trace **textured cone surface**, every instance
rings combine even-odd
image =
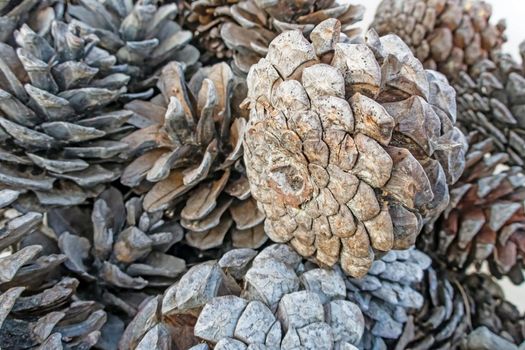
[[[192,32],[182,29],[175,19],[179,13],[179,9],[176,3],[151,0],[122,1],[74,0],[67,6],[67,12],[71,25],[82,35],[96,35],[99,39],[98,46],[116,56],[121,70],[134,78],[141,78],[146,80],[133,81],[132,89],[149,87],[154,80],[150,75],[157,68],[172,60],[182,62],[189,68],[198,65],[199,53],[197,49],[188,43],[192,40]]]
[[[222,59],[233,56],[233,66],[235,71],[246,74],[251,66],[266,54],[270,42],[281,32],[292,29],[297,29],[308,35],[317,24],[328,18],[336,18],[342,22],[342,32],[349,37],[355,37],[360,31],[352,25],[363,18],[364,9],[362,6],[339,2],[332,0],[309,0],[305,1],[289,0],[268,1],[260,0],[201,0],[190,2],[191,10],[185,20],[188,27],[193,28],[199,45],[204,51],[204,60],[217,58]]]
[[[459,181],[451,189],[451,199],[449,205],[435,230],[421,235],[420,248],[426,251],[432,251],[452,269],[465,270],[474,264],[479,267],[484,261],[488,261],[491,273],[497,277],[508,275],[514,283],[520,284],[523,280],[523,263],[525,256],[525,212],[522,204],[525,197],[525,176],[522,168],[517,166],[508,167],[509,154],[497,152],[491,139],[486,139],[479,133],[474,133],[469,136],[470,148],[466,158],[467,162],[466,170]]]
[[[120,349],[141,349],[153,339],[165,339],[156,343],[170,343],[176,349],[185,349],[204,341],[209,345],[196,345],[193,349],[255,348],[260,349],[350,349],[361,348],[360,342],[363,332],[368,333],[367,338],[373,337],[371,327],[391,322],[386,318],[378,319],[381,309],[389,318],[397,307],[397,317],[401,317],[401,310],[419,306],[423,303],[413,294],[409,294],[410,285],[419,280],[430,263],[429,258],[416,251],[394,251],[374,263],[373,274],[361,281],[346,277],[339,269],[324,270],[304,260],[287,245],[275,244],[258,253],[250,249],[238,249],[227,252],[219,261],[210,261],[193,267],[174,285],[166,290],[163,296],[145,304],[127,328],[120,342]],[[357,301],[369,309],[362,313]]]
[[[182,64],[172,61],[163,68],[158,84],[161,94],[149,101],[135,100],[125,106],[134,113],[134,117],[143,127],[125,138],[130,148],[129,153],[134,159],[126,168],[120,181],[138,192],[145,192],[143,206],[146,211],[151,212],[166,209],[180,215],[180,224],[189,231],[185,238],[189,245],[204,250],[221,247],[227,235],[235,247],[259,248],[267,239],[262,224],[264,217],[251,197],[242,159],[242,144],[246,122],[243,113],[235,106],[245,94],[244,82],[235,78],[230,68],[225,62],[201,69],[186,84]]]
[[[446,272],[430,268],[425,273],[425,277],[417,289],[423,296],[425,305],[409,316],[402,335],[397,342],[395,349],[457,349],[460,343],[470,329],[470,317],[467,305],[468,301],[464,299],[464,290],[459,288],[456,280],[448,276]]]
[[[183,237],[183,230],[176,220],[170,220],[164,217],[162,211],[150,213],[142,211],[142,197],[131,197],[125,201],[121,193],[114,188],[109,188],[98,197],[91,208],[79,206],[70,208],[54,209],[48,213],[48,224],[56,236],[58,250],[68,258],[65,265],[72,275],[78,278],[83,282],[78,291],[96,299],[107,308],[115,311],[116,323],[121,324],[120,333],[125,323],[135,315],[139,306],[149,295],[158,293],[174,283],[186,269],[186,261],[173,254]]]
[[[383,0],[378,6],[372,26],[380,35],[394,33],[400,36],[407,45],[411,47],[416,57],[429,69],[435,69],[447,75],[450,79],[462,71],[469,71],[471,67],[481,60],[490,57],[491,52],[500,47],[505,40],[503,33],[506,24],[502,23],[494,25],[489,22],[492,14],[492,6],[483,1],[473,0],[412,0],[408,1],[400,0]]]
[[[463,171],[466,142],[463,134],[455,126],[454,91],[440,74],[425,70],[398,36],[390,35],[378,38],[374,31],[368,32],[367,43],[353,44],[340,41],[338,20],[326,20],[310,33],[311,42],[305,39],[299,31],[288,31],[278,36],[271,44],[267,56],[251,68],[247,81],[250,116],[244,141],[244,157],[252,194],[267,217],[265,224],[266,232],[275,242],[289,242],[302,256],[315,256],[320,264],[331,266],[339,261],[344,271],[353,276],[363,276],[368,271],[376,252],[387,252],[392,249],[406,249],[413,245],[422,225],[437,217],[448,204],[448,185],[455,182]]]
[[[73,278],[61,277],[59,271],[62,264],[67,258],[54,249],[52,240],[38,229],[43,216],[35,212],[11,216],[5,211],[0,224],[0,315],[0,348],[5,349],[27,349],[31,348],[48,349],[89,349],[101,340],[101,330],[106,321],[106,313],[102,310],[102,306],[92,301],[80,300],[76,294],[79,281]]]
[[[25,24],[14,34],[16,42],[12,46],[0,42],[0,158],[2,165],[0,172],[0,188],[16,190],[19,194],[18,202],[27,210],[40,204],[44,206],[77,204],[101,192],[103,185],[116,179],[119,175],[119,155],[128,145],[119,141],[121,133],[130,128],[126,123],[132,113],[118,109],[115,101],[125,92],[129,76],[114,71],[116,58],[92,45],[99,39],[93,36],[79,37],[69,25],[59,21],[52,21],[50,33],[45,37],[37,34]]]

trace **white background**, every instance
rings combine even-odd
[[[525,40],[525,0],[485,0],[492,5],[493,11],[492,22],[496,23],[502,18],[506,18],[507,28],[506,32],[508,41],[504,46],[504,50],[512,54],[517,59],[521,60],[519,53],[518,46],[521,41]],[[525,285],[519,286],[515,286],[507,280],[503,280],[501,283],[507,297],[510,300],[520,308],[522,312],[525,312]],[[350,0],[351,3],[364,5],[367,9],[362,25],[365,30],[371,23],[377,6],[381,0]]]

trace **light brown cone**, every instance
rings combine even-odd
[[[189,82],[185,82],[183,66],[176,62],[171,62],[163,68],[158,84],[161,93],[150,101],[134,100],[126,105],[126,109],[133,111],[135,120],[140,120],[143,127],[124,139],[130,147],[130,156],[135,158],[126,168],[121,178],[122,183],[145,195],[142,207],[148,212],[167,210],[180,219],[180,224],[187,230],[186,239],[191,246],[204,250],[220,247],[229,231],[234,246],[256,248],[262,245],[266,240],[262,224],[264,217],[251,197],[241,156],[243,151],[242,143],[246,122],[243,111],[238,109],[239,96],[245,96],[244,82],[235,77],[226,62],[200,69]]]
[[[398,36],[390,35],[381,38],[369,31],[366,43],[351,44],[340,41],[340,23],[333,19],[324,21],[311,32],[309,41],[298,31],[288,31],[278,36],[270,45],[267,56],[251,68],[247,81],[250,118],[244,141],[245,161],[252,194],[267,217],[265,224],[267,234],[276,242],[289,242],[302,256],[314,256],[321,264],[332,266],[339,261],[344,271],[353,276],[362,276],[367,272],[375,256],[393,249],[405,249],[413,245],[422,225],[438,216],[448,203],[448,184],[454,183],[463,171],[463,160],[466,144],[463,134],[453,126],[455,110],[449,107],[454,100],[454,92],[443,77],[433,71],[426,71]]]

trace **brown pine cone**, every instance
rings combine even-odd
[[[190,245],[204,250],[219,247],[230,230],[234,246],[256,248],[261,246],[266,240],[262,224],[264,217],[251,197],[241,157],[243,152],[242,143],[246,121],[238,107],[240,97],[245,96],[244,82],[235,78],[228,64],[222,63],[201,69],[192,78],[189,83],[185,82],[182,64],[172,62],[163,68],[158,84],[161,94],[150,101],[135,100],[125,106],[134,113],[133,119],[142,124],[143,128],[136,131],[123,140],[129,144],[131,156],[136,157],[126,168],[121,178],[121,182],[137,191],[146,193],[143,202],[144,209],[150,213],[164,208],[180,217],[180,224],[190,231],[185,237]]]
[[[491,6],[484,1],[472,0],[383,0],[378,7],[372,27],[381,35],[392,33],[399,35],[413,51],[417,58],[422,61],[426,68],[438,70],[446,75],[452,80],[461,71],[470,71],[471,67],[481,60],[490,57],[491,52],[499,47],[506,40],[504,34],[505,25],[503,21],[495,25],[489,23],[492,12]]]
[[[64,348],[77,349],[89,349],[101,340],[101,330],[106,321],[106,314],[99,303],[79,299],[76,293],[79,281],[73,278],[61,277],[60,267],[67,257],[57,253],[52,241],[38,229],[43,215],[33,212],[25,214],[13,217],[5,216],[0,222],[0,348],[5,349],[60,349]]]
[[[317,24],[328,18],[337,18],[342,24],[342,32],[349,37],[354,37],[360,31],[352,25],[363,18],[364,7],[346,3],[342,4],[334,0],[280,0],[276,1],[254,0],[195,0],[188,2],[189,12],[186,18],[187,26],[194,29],[196,39],[204,53],[204,60],[222,59],[234,56],[232,66],[235,72],[246,74],[251,66],[266,54],[270,42],[280,33],[286,30],[297,29],[308,35]]]
[[[302,256],[315,256],[320,264],[331,266],[340,261],[345,272],[353,276],[364,276],[371,265],[375,255],[394,249],[405,249],[413,245],[422,225],[438,216],[448,203],[448,185],[454,183],[463,171],[466,142],[462,133],[455,126],[454,91],[442,76],[432,71],[426,71],[398,36],[390,35],[380,38],[373,32],[368,33],[367,43],[357,44],[339,43],[340,23],[334,19],[324,21],[311,32],[309,41],[298,31],[288,31],[278,36],[270,45],[267,56],[251,68],[247,79],[250,119],[244,141],[244,157],[252,194],[267,217],[265,224],[267,235],[276,242],[290,242]]]
[[[508,275],[514,283],[522,283],[525,253],[525,210],[522,203],[525,198],[525,177],[522,167],[511,167],[507,165],[509,159],[508,154],[496,152],[491,139],[485,139],[480,133],[472,133],[469,137],[470,149],[467,155],[466,169],[460,180],[450,190],[451,199],[448,207],[435,230],[420,236],[420,248],[426,251],[432,251],[451,268],[463,270],[474,264],[480,267],[484,261],[488,261],[491,272],[497,277]]]

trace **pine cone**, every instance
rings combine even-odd
[[[366,280],[360,281],[346,277],[339,269],[324,270],[304,260],[288,246],[275,244],[258,253],[250,249],[238,249],[227,252],[218,262],[211,261],[193,267],[173,286],[166,290],[163,297],[153,299],[142,308],[126,330],[120,342],[120,349],[141,349],[146,345],[163,344],[162,350],[175,343],[174,349],[186,349],[204,340],[215,349],[224,349],[227,345],[242,349],[249,348],[294,349],[301,345],[306,349],[355,349],[363,332],[369,336],[379,328],[397,322],[389,318],[396,308],[399,323],[403,310],[423,301],[409,291],[409,284],[423,276],[422,269],[429,264],[428,258],[415,251],[392,252],[374,264],[373,275],[367,276]],[[364,318],[354,299],[367,308]],[[197,345],[194,349],[207,349],[207,345]],[[384,317],[378,320],[379,313]]]
[[[522,204],[525,197],[525,176],[521,167],[509,167],[507,163],[509,158],[507,153],[497,153],[491,139],[486,139],[480,133],[474,133],[469,136],[470,149],[467,155],[467,164],[463,176],[451,189],[451,199],[450,204],[435,230],[421,235],[420,248],[426,251],[432,251],[451,268],[464,271],[473,264],[479,267],[487,260],[491,271],[494,276],[508,275],[517,285],[523,281],[523,273],[525,253],[525,212]]]
[[[162,211],[147,213],[142,211],[142,198],[133,197],[125,201],[121,193],[114,188],[109,188],[97,198],[92,208],[78,207],[54,209],[48,213],[48,223],[56,237],[57,247],[67,258],[65,266],[86,284],[81,286],[80,292],[98,300],[107,307],[116,311],[115,315],[120,315],[123,322],[134,316],[140,303],[151,294],[155,294],[174,283],[186,269],[186,261],[173,255],[170,249],[183,239],[183,231],[176,220],[164,220]]]
[[[491,138],[499,151],[509,154],[509,162],[516,165],[525,166],[525,72],[522,66],[513,60],[509,54],[497,52],[492,55],[492,60],[483,60],[473,66],[470,75],[465,72],[459,72],[460,79],[453,84],[457,92],[458,116],[458,123],[462,129],[470,131],[475,130],[481,133],[487,138]]]
[[[54,20],[49,41],[24,25],[15,33],[16,45],[12,46],[0,42],[0,157],[2,164],[0,171],[0,188],[12,189],[27,195],[19,197],[22,206],[30,209],[39,205],[72,205],[80,203],[102,191],[105,184],[118,178],[120,172],[116,163],[119,154],[128,146],[119,140],[119,132],[126,131],[125,123],[132,113],[120,110],[112,104],[125,92],[129,76],[115,72],[115,58],[94,46],[98,38],[92,36],[80,37],[70,26]]]
[[[136,158],[124,171],[121,182],[137,191],[147,192],[144,198],[144,209],[149,212],[166,209],[180,215],[182,226],[189,230],[186,239],[191,246],[204,250],[221,246],[225,236],[231,230],[233,245],[237,247],[259,248],[266,240],[262,224],[264,217],[251,197],[242,159],[242,143],[246,121],[241,112],[236,107],[240,96],[245,96],[243,82],[236,79],[228,65],[224,63],[201,69],[186,84],[181,64],[173,62],[163,68],[158,85],[162,95],[156,96],[149,102],[137,100],[131,102],[125,107],[134,112],[134,118],[142,118],[144,127],[124,139],[130,146],[130,153]]]
[[[182,29],[174,20],[179,11],[177,4],[158,5],[158,0],[112,1],[92,0],[72,0],[67,9],[71,25],[78,30],[81,35],[95,35],[100,39],[98,46],[116,56],[119,63],[123,64],[120,68],[135,79],[131,82],[140,87],[148,87],[155,80],[151,75],[156,69],[173,60],[183,62],[187,68],[198,65],[199,53],[197,49],[188,43],[192,40],[192,32]],[[134,86],[130,87],[133,91],[138,88]]]
[[[506,300],[501,286],[497,283],[488,275],[479,273],[466,276],[462,282],[463,287],[466,289],[469,297],[472,326],[477,328],[482,327],[487,327],[490,331],[514,344],[521,345],[525,340],[525,315],[520,313],[516,306]]]
[[[455,279],[450,277],[446,272],[430,268],[426,271],[424,279],[417,290],[423,295],[425,304],[421,308],[409,317],[402,335],[395,346],[395,350],[409,349],[456,349],[470,328],[470,320],[465,298]]]
[[[51,29],[51,25],[52,21],[62,19],[64,4],[62,0],[5,0],[0,3],[0,42],[7,42],[13,41],[13,32],[23,24],[26,23],[34,30],[41,35],[45,35],[49,33]]]
[[[359,5],[343,4],[333,0],[281,0],[275,1],[253,0],[197,0],[191,1],[191,10],[186,18],[187,26],[194,29],[197,41],[204,52],[204,60],[222,59],[233,56],[232,66],[236,73],[246,74],[251,66],[266,54],[270,42],[280,33],[286,30],[297,29],[308,35],[317,24],[328,18],[336,18],[342,22],[342,32],[349,37],[353,37],[361,31],[352,25],[361,20],[364,12],[364,7]]]
[[[487,327],[480,327],[475,330],[469,333],[466,338],[461,344],[460,348],[463,350],[488,350],[497,349],[514,350],[518,350],[522,348],[523,344],[518,348],[518,344],[514,344],[499,336],[490,331]]]
[[[510,344],[512,350],[522,343],[525,329],[524,325],[525,319],[510,302],[505,300],[500,287],[488,276],[481,274],[474,274],[462,277],[438,268],[429,268],[425,274],[425,278],[416,290],[423,294],[425,303],[423,307],[409,316],[402,335],[395,345],[395,350],[400,350],[409,348],[422,350],[429,349],[486,349],[482,347],[474,347],[476,334],[479,336],[478,342],[495,342],[492,344]],[[491,331],[480,330],[480,327],[485,327]]]
[[[363,276],[368,271],[376,254],[395,249],[406,249],[413,245],[422,225],[438,216],[448,203],[448,185],[454,183],[463,171],[466,142],[462,133],[455,126],[454,91],[442,76],[432,71],[425,71],[398,36],[390,35],[379,38],[369,31],[366,44],[339,43],[340,23],[336,20],[326,20],[310,33],[311,43],[298,31],[284,32],[270,44],[267,57],[251,68],[247,81],[250,117],[244,142],[244,157],[252,194],[267,217],[265,224],[267,235],[276,242],[290,242],[302,256],[315,256],[320,264],[331,266],[340,261],[344,271],[353,276]]]
[[[60,276],[59,267],[66,259],[65,255],[55,254],[48,238],[36,228],[41,224],[42,215],[34,212],[31,212],[6,220],[0,228],[0,295],[0,348],[5,349],[32,349],[39,346],[40,349],[58,349],[64,348],[87,349],[95,345],[100,339],[100,331],[106,320],[106,314],[100,305],[92,301],[80,300],[76,295],[76,290],[79,284],[79,280]],[[11,253],[5,250],[12,247]]]
[[[430,258],[417,250],[405,250],[403,251],[391,251],[378,260],[374,261],[370,270],[362,279],[347,278],[345,282],[348,292],[348,298],[360,306],[366,321],[365,331],[359,349],[378,349],[386,346],[399,338],[410,315],[415,311],[420,309],[424,303],[423,297],[414,287],[423,280],[424,272],[431,264]]]
[[[399,0],[383,0],[378,6],[372,26],[381,35],[394,33],[400,36],[426,68],[438,70],[446,75],[452,80],[461,71],[470,71],[471,67],[481,60],[490,57],[490,53],[501,46],[506,39],[504,35],[505,23],[501,22],[496,25],[489,23],[492,12],[491,6],[484,1],[472,0],[413,0],[409,1]]]

